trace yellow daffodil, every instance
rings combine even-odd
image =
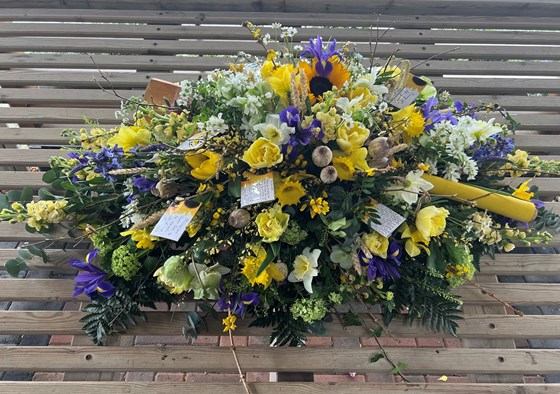
[[[217,172],[221,169],[222,163],[222,157],[217,153],[207,150],[194,154],[189,154],[184,157],[186,161],[192,168],[190,175],[201,181],[206,181],[215,176]]]
[[[417,214],[415,223],[417,230],[421,233],[423,238],[428,239],[435,236],[441,235],[445,229],[446,225],[446,219],[449,215],[449,211],[441,207],[429,206],[421,209]]]
[[[119,234],[122,236],[130,236],[133,241],[137,242],[135,246],[139,249],[154,249],[155,245],[154,241],[159,241],[159,237],[151,236],[149,231],[146,229],[141,229],[139,230],[128,230]]]
[[[138,146],[146,146],[150,144],[151,134],[149,130],[135,126],[122,126],[118,128],[118,133],[110,138],[106,143],[110,146],[118,145],[123,148],[125,152],[129,151],[132,148]]]
[[[245,152],[242,159],[245,162],[253,169],[268,168],[272,167],[282,162],[283,156],[279,147],[275,144],[266,139],[261,137],[254,141],[249,148]]]
[[[243,264],[242,273],[249,281],[252,286],[256,284],[263,285],[265,289],[271,284],[273,279],[277,281],[284,280],[285,277],[275,263],[270,263],[258,276],[257,273],[261,265],[266,258],[267,254],[265,249],[260,245],[253,244],[248,247],[254,254],[241,258],[241,263]]]
[[[366,233],[362,235],[362,241],[364,244],[372,254],[381,257],[385,259],[387,258],[387,252],[389,244],[388,238],[375,231],[371,233]]]
[[[282,212],[280,205],[276,204],[273,207],[257,215],[255,220],[258,230],[260,236],[263,237],[263,242],[271,243],[277,241],[287,228],[290,217],[290,215]]]
[[[406,133],[406,136],[413,138],[418,137],[422,134],[424,130],[425,120],[419,110],[414,106],[414,105],[410,105],[398,111],[390,113],[392,116],[392,120],[389,125],[396,130]]]
[[[405,244],[405,250],[409,256],[414,257],[420,254],[423,249],[429,256],[430,252],[427,247],[430,243],[430,239],[424,238],[421,233],[417,230],[415,226],[409,226],[405,223],[401,237],[407,240]]]
[[[534,196],[534,192],[530,192],[530,188],[529,188],[528,184],[531,180],[531,179],[522,183],[512,194],[513,196],[518,198],[524,200],[530,201],[533,196]]]
[[[336,169],[338,174],[338,178],[342,180],[353,180],[356,169],[366,172],[370,171],[366,158],[368,153],[367,148],[363,147],[348,153],[334,150],[332,164]]]
[[[306,192],[300,181],[295,181],[290,177],[283,179],[277,183],[275,181],[275,194],[281,207],[288,205],[294,205],[300,202],[300,200],[306,193]]]
[[[270,71],[269,65],[265,71],[265,75],[269,73],[269,76],[265,78],[270,84],[273,90],[283,101],[287,102],[289,91],[290,93],[290,86],[292,75],[292,73],[296,73],[297,69],[291,64],[286,64]],[[261,73],[263,72],[261,69]]]

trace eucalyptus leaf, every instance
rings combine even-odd
[[[9,275],[13,277],[18,277],[18,276],[20,272],[28,269],[28,268],[24,261],[18,258],[14,259],[11,259],[5,262],[4,266]]]
[[[23,203],[25,203],[33,201],[33,190],[29,187],[24,187],[22,191],[21,192],[20,201]]]
[[[28,250],[24,249],[18,249],[18,254],[21,258],[25,260],[29,260],[33,258],[33,256]]]
[[[9,202],[17,202],[21,201],[22,197],[22,191],[16,190],[11,190],[7,192],[7,197]]]

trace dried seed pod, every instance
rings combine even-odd
[[[387,167],[390,163],[390,161],[388,157],[384,157],[382,158],[369,160],[368,162],[368,166],[371,168],[378,168],[378,169]]]
[[[166,198],[174,197],[177,193],[177,184],[171,181],[164,180],[160,180],[156,185],[150,192],[157,197]]]
[[[251,217],[250,213],[247,210],[243,209],[236,209],[229,215],[228,220],[229,225],[235,228],[242,228],[246,226],[250,221]]]
[[[328,184],[332,183],[336,181],[338,177],[338,174],[336,169],[334,166],[330,165],[322,169],[320,174],[320,178],[323,183]]]
[[[377,137],[371,141],[368,145],[368,152],[369,156],[375,159],[384,158],[388,156],[391,148],[391,145],[387,137]]]
[[[319,167],[325,167],[331,163],[333,155],[332,150],[328,147],[323,145],[323,146],[316,147],[312,153],[312,160],[315,165]]]

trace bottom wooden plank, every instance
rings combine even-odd
[[[231,349],[222,347],[186,346],[99,347],[91,346],[16,346],[12,347],[0,347],[0,371],[83,372],[95,371],[104,372],[126,371],[131,372],[215,372],[238,373]],[[495,374],[560,374],[560,349],[485,349],[437,348],[392,348],[386,349],[391,358],[408,365],[406,372],[412,374],[476,374],[480,373]],[[371,359],[379,350],[374,348],[348,349],[316,348],[236,348],[242,370],[253,372],[284,372],[345,373],[352,371],[359,373],[388,372],[392,368],[385,359],[372,364]]]
[[[253,394],[301,394],[326,393],[349,394],[358,393],[381,394],[385,393],[398,394],[408,394],[412,393],[433,394],[451,393],[456,394],[499,394],[522,393],[527,394],[556,393],[560,392],[560,384],[533,384],[529,385],[513,384],[411,384],[335,383],[250,383],[249,386]],[[147,392],[162,394],[190,393],[207,394],[245,394],[246,392],[241,384],[229,383],[179,383],[157,382],[5,382],[0,382],[0,392],[7,394],[33,393],[38,394],[73,394],[81,392],[91,394],[104,394],[108,393],[117,394],[143,394]]]

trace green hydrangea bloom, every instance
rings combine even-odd
[[[312,323],[315,321],[321,320],[327,313],[327,308],[324,300],[318,299],[301,299],[295,301],[290,310],[294,318],[301,318],[307,323]]]
[[[450,256],[455,260],[446,267],[446,272],[445,277],[451,287],[456,287],[473,278],[475,272],[475,268],[473,264],[473,257],[466,245],[461,245],[454,248]]]
[[[111,266],[113,272],[116,276],[124,278],[126,280],[130,280],[140,271],[141,265],[136,255],[132,252],[131,248],[125,245],[123,245],[114,250],[112,255]]]
[[[343,296],[339,293],[331,292],[330,294],[329,292],[328,298],[330,302],[336,305],[339,305],[343,303]]]
[[[104,227],[97,230],[89,236],[90,240],[93,242],[94,247],[98,249],[98,255],[103,258],[107,256],[110,256],[114,249],[113,243],[110,240],[108,236],[110,230],[108,227]]]
[[[308,232],[304,229],[294,220],[290,220],[286,229],[280,238],[281,242],[294,246],[298,244],[307,238]]]

